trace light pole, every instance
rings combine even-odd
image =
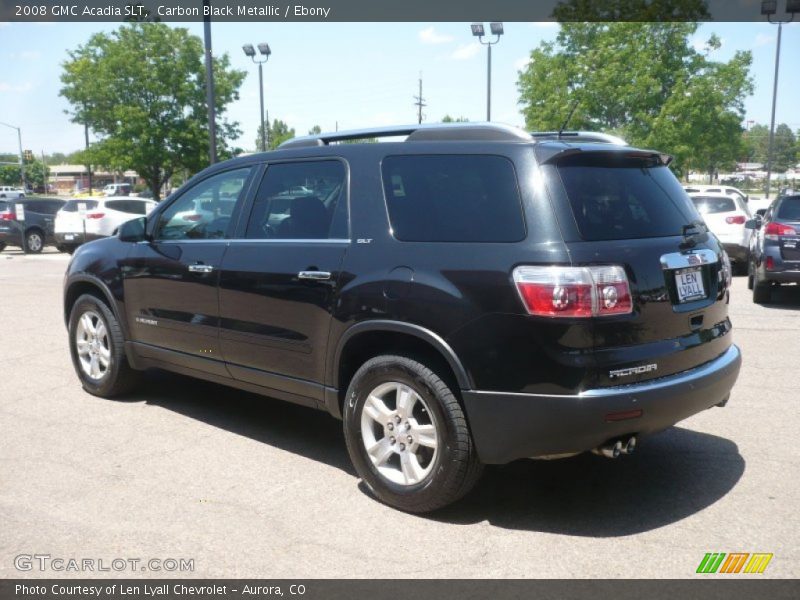
[[[769,23],[778,25],[773,92],[767,163],[766,199],[769,199],[773,156],[775,117],[781,42],[782,25],[792,21],[796,12],[800,12],[800,0],[786,0],[786,11],[791,16],[786,20],[779,20],[773,21],[771,17],[777,13],[777,0],[763,0],[761,6],[761,14],[767,17]]]
[[[20,169],[23,188],[27,194],[27,184],[25,175],[23,153],[22,145],[21,140],[21,128],[19,127],[2,122],[0,124],[13,129],[16,129],[18,134],[19,154],[19,165]]]
[[[259,52],[264,58],[262,60],[257,60],[255,50],[252,44],[244,44],[243,49],[246,56],[250,57],[253,62],[258,64],[259,72],[260,111],[261,131],[261,152],[266,151],[266,131],[264,117],[263,69],[263,64],[268,61],[272,51],[267,43],[261,43],[257,45]]]
[[[483,23],[474,23],[471,25],[472,35],[479,38],[480,43],[487,46],[488,51],[487,56],[487,122],[491,121],[491,59],[492,45],[497,44],[504,32],[503,25],[501,22],[491,22],[490,29],[492,35],[496,36],[495,41],[484,41],[485,30]]]

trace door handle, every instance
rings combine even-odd
[[[197,264],[193,264],[188,266],[189,272],[198,273],[205,273],[203,274],[211,273],[214,269],[213,265]]]
[[[297,274],[299,279],[315,280],[329,280],[331,277],[331,273],[322,271],[301,271]]]

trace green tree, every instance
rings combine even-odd
[[[319,125],[315,125],[309,130],[308,134],[311,135],[317,135],[322,133],[322,129]]]
[[[283,142],[295,137],[295,128],[290,128],[284,121],[275,118],[271,123],[266,123],[267,129],[267,147],[270,151],[276,148]],[[258,128],[255,147],[261,149],[261,125]]]
[[[551,130],[561,128],[574,105],[575,109],[567,128],[601,130],[620,135],[634,145],[649,145],[676,155],[674,166],[679,172],[694,168],[708,170],[736,159],[740,150],[741,128],[730,126],[742,122],[744,97],[753,91],[749,71],[751,57],[749,52],[739,52],[727,63],[710,61],[709,53],[721,45],[718,37],[711,35],[703,52],[696,51],[689,39],[697,30],[697,23],[563,23],[555,43],[543,43],[531,52],[531,61],[519,76],[520,105],[529,130]],[[701,139],[710,146],[698,147]]]
[[[782,123],[776,127],[774,135],[772,169],[777,172],[784,172],[797,164],[797,140],[794,134],[788,125]]]
[[[468,121],[470,120],[465,117],[460,116],[455,118],[451,117],[448,113],[442,118],[441,122],[444,123],[451,123],[466,122],[470,122]]]
[[[766,164],[768,151],[769,127],[762,124],[754,124],[751,128],[742,134],[743,148],[743,156],[746,160],[743,162],[753,162]]]
[[[81,163],[99,165],[114,171],[133,169],[147,182],[157,199],[162,185],[177,170],[199,171],[208,164],[208,130],[202,41],[184,28],[173,28],[161,23],[127,23],[111,34],[95,33],[86,44],[71,52],[61,77],[63,85],[61,93],[73,106],[69,112],[74,122],[88,125],[101,138],[78,156]],[[217,117],[217,152],[220,157],[230,156],[235,150],[228,147],[228,141],[239,135],[238,123],[226,121],[225,112],[230,103],[238,98],[238,91],[246,72],[232,69],[227,54],[214,58],[215,106]]]
[[[25,178],[28,185],[34,187],[44,185],[46,176],[49,172],[48,167],[40,160],[34,158],[33,160],[24,160],[25,174]],[[18,164],[7,164],[5,165],[0,165],[0,184],[5,185],[22,186],[21,172]],[[16,162],[19,160],[18,155],[0,155],[0,162]]]

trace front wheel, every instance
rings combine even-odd
[[[415,513],[429,512],[454,502],[466,494],[476,483],[482,470],[461,406],[449,387],[435,372],[416,360],[402,356],[384,355],[368,360],[355,374],[348,389],[344,409],[344,432],[350,458],[362,479],[380,500],[398,509]]]
[[[69,339],[71,356],[75,370],[85,390],[91,394],[107,398],[119,395],[131,390],[137,382],[139,373],[130,367],[124,352],[124,338],[119,325],[112,311],[104,303],[94,296],[86,294],[79,297],[71,311],[69,323]]]

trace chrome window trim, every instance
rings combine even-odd
[[[173,240],[162,240],[142,241],[136,243],[143,244],[155,243],[164,244],[187,244],[208,243],[241,244],[246,243],[250,244],[275,243],[281,244],[290,243],[300,243],[323,244],[327,243],[344,244],[350,244],[353,240],[340,238],[308,239],[258,239],[236,238],[213,238],[211,239],[191,239],[185,240],[181,239]]]

